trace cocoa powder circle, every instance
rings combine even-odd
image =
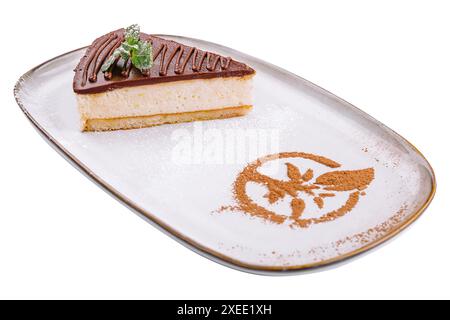
[[[289,220],[292,226],[306,228],[313,224],[317,224],[332,221],[350,212],[357,204],[362,195],[362,191],[374,180],[374,168],[350,171],[332,171],[319,176],[313,183],[314,172],[309,168],[303,175],[298,168],[290,163],[286,163],[289,181],[278,180],[262,174],[258,170],[263,164],[277,159],[300,158],[311,160],[333,169],[339,168],[341,164],[322,156],[300,152],[286,152],[263,157],[248,165],[238,176],[233,186],[233,194],[238,206],[233,208],[274,223],[281,224]],[[314,197],[314,202],[320,210],[324,205],[324,198],[336,196],[334,192],[341,192],[344,191],[351,191],[344,205],[317,218],[302,219],[305,208],[305,203],[297,194],[301,192]],[[266,186],[269,191],[265,196],[271,204],[288,196],[292,196],[291,205],[292,212],[290,216],[274,212],[256,203],[248,194],[246,189],[249,182],[255,182]],[[319,189],[327,191],[315,194]]]

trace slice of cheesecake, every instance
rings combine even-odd
[[[134,57],[121,54],[121,48],[127,48],[127,31],[120,29],[96,39],[88,49],[76,68],[73,84],[81,117],[81,127],[83,131],[97,131],[139,128],[163,124],[227,118],[245,115],[252,109],[252,81],[255,71],[250,67],[231,58],[204,51],[155,36],[138,32],[139,42],[151,45],[149,50],[137,51]],[[139,61],[141,52],[146,52],[151,60],[148,68],[142,67]]]

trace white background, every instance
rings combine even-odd
[[[252,299],[375,298],[450,298],[450,214],[449,210],[450,170],[449,134],[450,122],[450,7],[447,1],[209,1],[46,1],[7,1],[2,4],[0,66],[1,153],[0,162],[0,298],[239,298]],[[435,170],[438,182],[437,195],[424,216],[401,236],[382,248],[339,268],[305,275],[285,277],[262,277],[232,270],[198,256],[146,223],[81,175],[43,141],[28,122],[15,103],[12,91],[18,77],[32,67],[59,54],[88,44],[97,36],[132,23],[139,23],[145,32],[183,35],[208,40],[229,46],[285,68],[327,89],[361,108],[405,137],[423,152]]]

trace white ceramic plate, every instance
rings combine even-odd
[[[223,264],[247,271],[261,273],[304,270],[344,260],[370,249],[392,237],[415,220],[429,204],[435,192],[435,181],[432,169],[422,155],[407,141],[382,124],[348,103],[298,76],[247,55],[213,43],[173,36],[161,36],[234,58],[252,66],[257,72],[254,85],[254,111],[243,118],[162,126],[144,129],[101,133],[80,133],[75,99],[72,89],[73,70],[84,51],[80,49],[50,60],[25,74],[16,84],[15,97],[23,111],[46,140],[76,167],[130,208],[195,251]],[[259,180],[252,181],[239,174],[247,167],[246,173],[261,173]],[[237,180],[247,194],[236,197],[233,191]],[[266,183],[270,182],[272,204],[264,196],[268,191]],[[263,158],[258,168],[248,167],[248,163]],[[264,157],[279,153],[281,157],[265,162]]]

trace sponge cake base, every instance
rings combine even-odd
[[[84,121],[82,131],[103,131],[125,129],[132,129],[155,126],[165,124],[188,122],[218,119],[223,119],[247,115],[246,114],[252,110],[252,105],[247,105],[245,106],[231,107],[219,109],[169,114],[162,114],[146,116],[123,117],[104,119],[88,119]]]

